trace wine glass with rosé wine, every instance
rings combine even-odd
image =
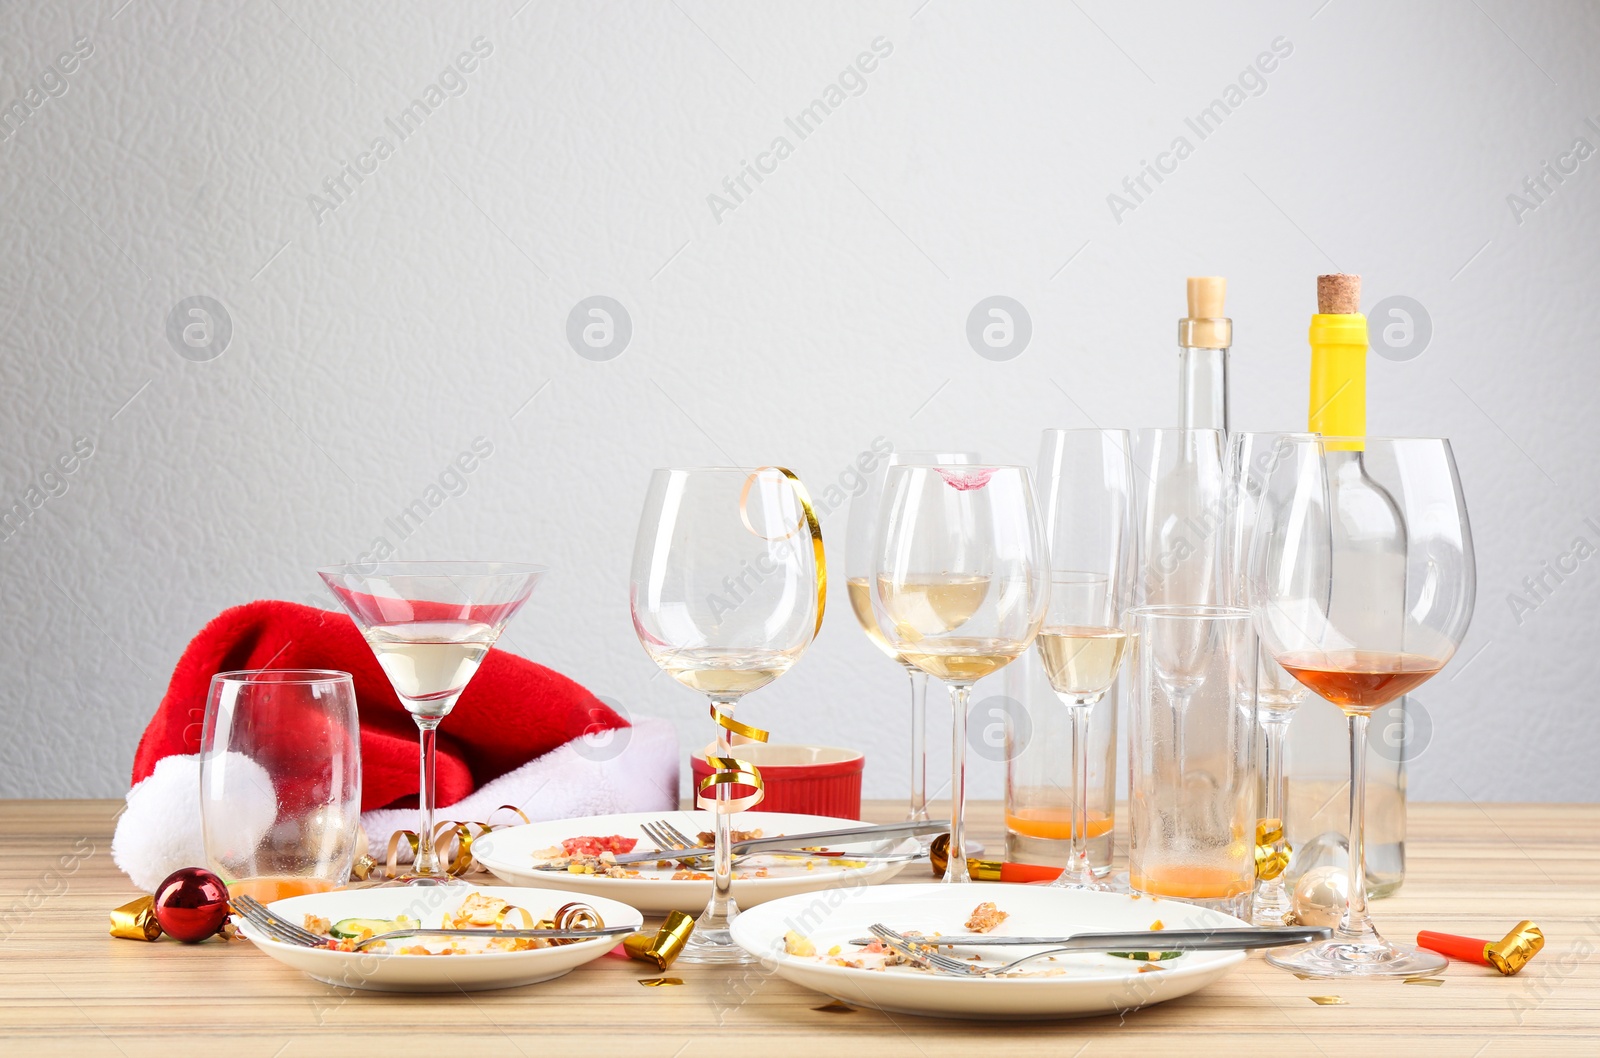
[[[1459,476],[1449,441],[1435,438],[1344,438],[1292,435],[1281,438],[1260,498],[1250,551],[1249,594],[1263,648],[1299,683],[1341,709],[1348,717],[1351,755],[1348,904],[1332,939],[1268,953],[1268,961],[1289,971],[1323,977],[1433,975],[1446,968],[1443,956],[1384,940],[1367,916],[1364,858],[1365,772],[1369,715],[1428,681],[1446,666],[1462,641],[1473,615],[1476,588],[1473,543]],[[1377,484],[1391,502],[1373,504],[1370,490],[1343,487],[1356,478]]]

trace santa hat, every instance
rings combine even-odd
[[[360,722],[363,824],[373,848],[382,850],[394,829],[414,828],[417,787],[417,731],[363,637],[346,615],[283,601],[257,601],[225,611],[199,632],[180,659],[162,702],[144,732],[135,757],[132,787],[111,848],[116,862],[141,888],[152,890],[170,870],[205,863],[199,823],[198,755],[211,677],[219,672],[255,668],[337,669],[352,674]],[[436,789],[441,818],[481,822],[499,805],[513,804],[535,820],[615,812],[673,810],[678,804],[678,751],[671,724],[663,720],[629,719],[566,676],[498,648],[490,652],[438,733]]]

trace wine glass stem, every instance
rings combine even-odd
[[[907,819],[914,822],[928,820],[926,785],[927,750],[926,737],[926,702],[928,675],[921,670],[911,666],[906,666],[911,689],[911,738],[910,799]]]
[[[1288,724],[1288,716],[1264,711],[1261,717],[1264,733],[1266,773],[1266,800],[1263,816],[1276,822],[1281,835],[1271,850],[1276,853],[1285,848],[1288,842],[1287,819],[1287,792],[1284,757]],[[1257,903],[1286,904],[1283,871],[1272,878],[1261,881],[1257,896]]]
[[[418,843],[413,866],[414,873],[420,876],[432,876],[439,873],[434,852],[433,839],[435,796],[436,730],[443,717],[429,717],[414,714],[413,718],[419,730],[420,736],[419,811]]]
[[[1072,721],[1072,781],[1073,801],[1069,840],[1069,859],[1060,882],[1094,886],[1095,880],[1089,859],[1087,839],[1088,815],[1088,729],[1093,703],[1074,700],[1069,705]]]
[[[702,934],[729,930],[733,916],[737,915],[737,907],[731,896],[731,876],[732,872],[730,842],[731,816],[721,803],[732,799],[731,787],[727,784],[718,784],[714,789],[715,798],[718,803],[714,818],[713,892],[697,928]],[[717,756],[726,758],[732,755],[730,733],[720,724],[717,728],[716,743]],[[732,717],[737,699],[720,699],[712,697],[711,702],[718,714]]]
[[[1365,783],[1368,718],[1365,714],[1350,714],[1349,719],[1351,765],[1348,886],[1347,907],[1339,928],[1340,935],[1353,938],[1374,936],[1375,931],[1367,912],[1367,898],[1365,888],[1364,840],[1365,810]]]
[[[965,883],[970,881],[964,837],[964,823],[968,705],[970,697],[970,685],[951,684],[949,688],[953,714],[952,729],[951,828],[947,868],[944,878],[945,883]]]

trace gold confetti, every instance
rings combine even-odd
[[[674,986],[682,985],[684,983],[681,978],[673,977],[658,977],[656,978],[650,978],[638,979],[639,983],[644,986],[651,987]]]
[[[1444,985],[1444,979],[1437,977],[1410,977],[1403,980],[1403,984],[1414,985],[1422,985],[1436,987]]]
[[[1324,1006],[1331,1005],[1346,1005],[1347,1001],[1340,996],[1332,995],[1327,996],[1313,996],[1307,997],[1315,1004]]]
[[[819,1012],[838,1013],[855,1013],[857,1009],[838,1000],[834,1000],[826,1004],[811,1009]]]

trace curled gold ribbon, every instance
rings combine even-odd
[[[444,868],[449,877],[459,877],[483,868],[473,859],[472,848],[474,840],[506,824],[491,824],[487,822],[466,822],[446,820],[436,824],[433,833],[433,845],[436,851],[452,846],[446,845],[446,839],[453,840],[453,852]],[[382,868],[388,878],[395,878],[399,872],[398,856],[402,842],[409,847],[414,861],[419,845],[419,834],[413,830],[398,830],[391,835],[388,842],[386,859]],[[501,805],[489,815],[502,811],[512,811],[525,823],[532,822],[521,809],[511,805]]]
[[[1289,864],[1292,850],[1286,840],[1283,822],[1278,819],[1260,819],[1257,824],[1255,838],[1255,854],[1256,876],[1259,880],[1270,880],[1279,877]]]
[[[751,534],[768,541],[789,539],[804,524],[810,537],[816,571],[817,597],[813,639],[820,631],[825,613],[827,580],[826,559],[820,523],[808,491],[798,476],[786,467],[770,465],[756,469],[747,477],[741,490],[739,505],[741,521]],[[754,808],[764,797],[764,783],[759,770],[753,763],[735,757],[709,754],[704,757],[713,770],[698,786],[696,803],[700,807],[726,815]],[[751,520],[748,507],[749,492],[760,474],[768,470],[775,471],[787,479],[802,508],[802,518],[781,536],[769,536],[759,531]],[[731,734],[756,742],[766,742],[771,735],[767,731],[738,721],[712,703],[710,707],[711,716],[719,726]],[[747,795],[722,799],[705,795],[723,785],[749,786],[753,792]]]

